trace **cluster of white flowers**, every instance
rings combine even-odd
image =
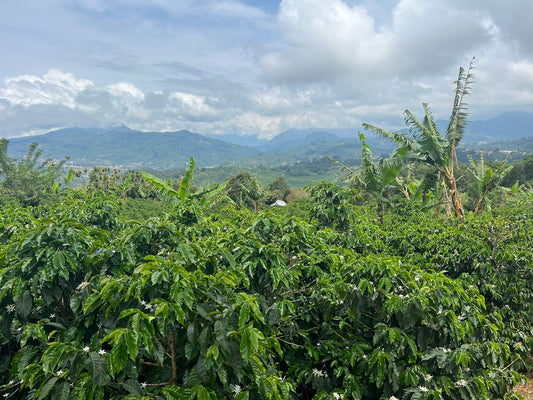
[[[422,386],[418,386],[418,389],[422,392],[427,392],[430,390],[426,387]]]
[[[394,395],[388,398],[390,399],[387,400],[401,400],[399,399],[395,396]]]
[[[85,346],[82,350],[87,353],[89,353],[90,349],[89,346]]]
[[[426,376],[425,374],[424,380],[427,382],[431,381],[433,377],[431,374],[427,374]]]
[[[155,306],[150,304],[143,300],[141,300],[140,303],[145,309],[149,311],[153,311],[155,307]]]
[[[5,307],[7,312],[7,313],[11,313],[15,311],[15,306],[14,304],[10,304]]]
[[[343,397],[343,394],[335,392],[334,391],[333,396],[334,398],[338,400],[339,399],[343,399],[344,395]]]
[[[469,384],[468,383],[466,380],[462,379],[458,381],[454,383],[454,384],[456,388],[465,387]]]
[[[443,347],[439,347],[435,349],[438,350],[439,350],[445,353],[447,353],[451,352],[451,349]]]
[[[64,371],[62,370],[60,370],[56,372],[56,374],[59,378],[60,377],[64,374]]]
[[[328,376],[329,375],[325,372],[321,370],[316,369],[318,368],[313,368],[312,372],[315,377],[320,378],[318,377],[323,377],[327,378]]]
[[[242,388],[238,385],[232,384],[230,387],[231,391],[236,395],[240,394],[242,392]]]

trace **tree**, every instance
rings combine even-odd
[[[425,115],[421,123],[409,110],[405,110],[405,121],[409,128],[412,137],[402,132],[391,132],[369,124],[363,124],[364,128],[382,137],[392,140],[397,146],[395,153],[400,155],[405,152],[405,162],[425,163],[433,166],[444,181],[452,204],[455,216],[464,219],[464,211],[457,187],[455,173],[457,162],[456,147],[464,136],[467,118],[465,97],[469,92],[473,76],[473,59],[467,70],[460,68],[458,78],[455,82],[456,86],[454,103],[445,136],[439,132],[428,104],[423,104]]]
[[[263,195],[263,193],[256,177],[252,177],[247,173],[241,173],[234,177],[229,178],[226,189],[227,195],[230,199],[240,206],[245,206],[257,212],[259,207],[258,202]]]
[[[351,178],[352,181],[361,185],[374,197],[377,203],[377,214],[379,223],[383,223],[383,217],[386,204],[390,204],[390,200],[387,197],[385,192],[389,189],[391,184],[397,179],[402,167],[402,159],[396,154],[392,157],[388,159],[381,159],[376,162],[372,159],[373,155],[369,147],[366,143],[364,135],[359,132],[359,138],[362,143],[362,170],[358,173],[354,173]]]
[[[470,156],[468,156],[471,165],[465,167],[467,171],[471,176],[473,180],[472,189],[475,198],[473,199],[474,207],[474,215],[476,215],[484,210],[485,200],[490,190],[492,190],[505,176],[513,167],[506,165],[507,160],[501,163],[494,169],[487,167],[482,154],[479,163]]]
[[[41,161],[42,149],[38,149],[38,143],[32,143],[29,148],[26,156],[21,159],[14,159],[8,156],[7,152],[9,140],[2,137],[0,141],[0,174],[4,176],[0,186],[5,196],[13,198],[23,206],[34,206],[39,205],[47,194],[51,192],[56,180],[62,173],[62,168],[67,158],[55,163],[51,158]]]
[[[286,176],[280,176],[275,180],[268,185],[267,189],[272,192],[272,196],[277,197],[275,200],[280,199],[285,200],[290,193],[290,187],[285,177]]]

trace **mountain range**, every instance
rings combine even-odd
[[[185,130],[173,132],[140,132],[122,126],[104,129],[69,128],[53,131],[43,135],[10,139],[9,154],[14,157],[20,158],[26,155],[28,147],[32,142],[38,142],[43,152],[43,157],[55,159],[70,158],[68,164],[77,167],[112,166],[128,169],[183,169],[191,157],[195,158],[197,165],[205,167],[221,165],[246,167],[290,165],[298,162],[314,160],[328,156],[341,160],[356,160],[360,158],[361,144],[357,136],[358,129],[318,129],[288,130],[269,140],[233,135],[202,135]],[[461,146],[471,148],[489,143],[526,140],[520,144],[525,146],[533,140],[533,113],[517,112],[508,112],[492,119],[481,121],[469,121],[466,133]],[[367,133],[367,142],[376,156],[387,156],[393,148],[392,144]],[[442,133],[446,129],[447,121],[440,120],[436,123]]]

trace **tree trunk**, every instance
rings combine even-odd
[[[455,176],[451,175],[448,180],[448,187],[450,191],[450,195],[454,211],[455,217],[459,217],[464,220],[465,216],[464,211],[457,189]]]

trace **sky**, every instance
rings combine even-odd
[[[533,111],[533,0],[131,0],[0,0],[0,136],[7,137],[41,134],[54,129],[73,126],[92,128],[122,125],[142,131],[174,131],[184,129],[203,134],[232,134],[270,138],[290,128],[351,128],[359,130],[364,122],[390,129],[403,128],[403,111],[408,109],[421,117],[423,103],[429,103],[437,119],[448,119],[452,107],[454,84],[460,66],[467,67],[474,56],[475,78],[468,101],[471,120],[492,118],[506,111]]]

